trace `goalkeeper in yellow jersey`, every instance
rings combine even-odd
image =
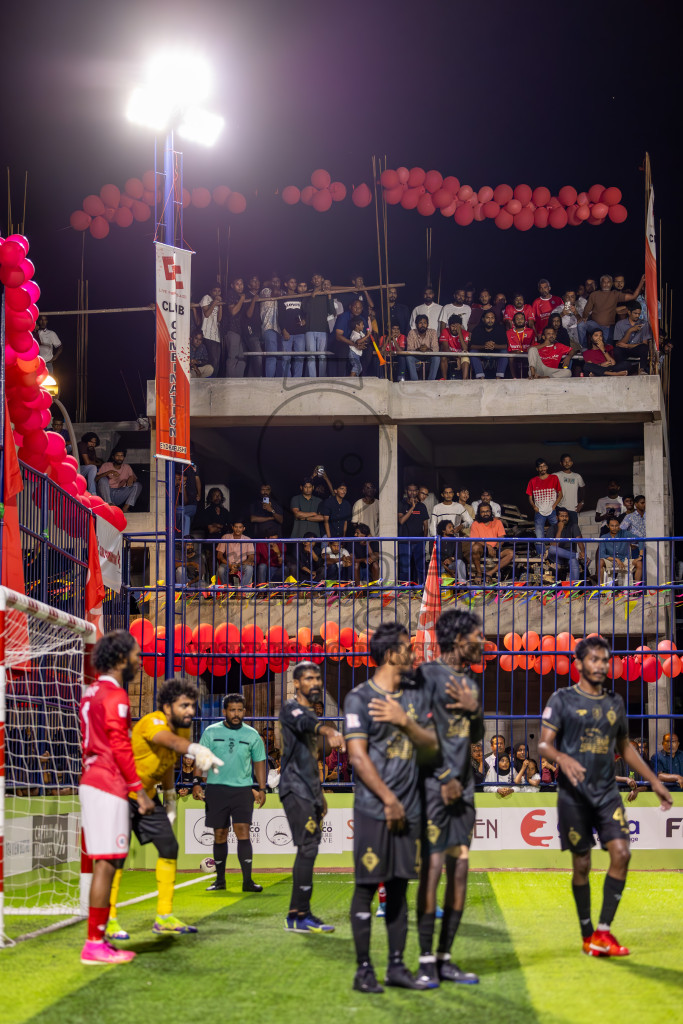
[[[146,792],[155,804],[154,811],[143,816],[139,813],[137,799],[130,799],[131,827],[141,846],[152,841],[158,853],[156,876],[158,891],[157,912],[152,931],[157,934],[173,933],[177,934],[194,933],[198,928],[183,923],[173,915],[173,897],[177,865],[178,843],[173,830],[176,814],[176,800],[174,771],[178,755],[187,754],[195,757],[195,769],[199,775],[224,764],[207,747],[191,742],[191,724],[196,712],[198,689],[186,679],[173,678],[164,682],[157,692],[157,710],[142,717],[133,727],[131,740],[136,770]],[[105,935],[108,940],[127,940],[130,935],[118,924],[116,904],[122,871],[118,869],[115,875],[111,890],[110,913]],[[157,793],[158,784],[163,788],[163,805]]]

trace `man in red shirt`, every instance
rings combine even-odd
[[[451,314],[448,320],[448,326],[442,330],[439,336],[439,347],[442,352],[467,352],[471,334],[462,327],[462,316],[458,314]],[[469,378],[470,363],[469,356],[465,355],[455,361],[457,370],[462,369],[462,379],[465,380]],[[445,354],[440,361],[441,379],[448,379],[448,358]]]
[[[497,555],[497,551],[500,542],[489,538],[505,536],[505,529],[501,520],[493,516],[492,508],[489,504],[482,502],[478,506],[475,518],[470,529],[470,538],[480,537],[486,539],[471,544],[470,556],[474,569],[473,583],[478,583],[482,582],[481,561],[485,546],[488,557],[496,558],[497,564],[486,572],[487,577],[496,577],[499,570],[509,565],[513,557],[513,550],[508,547],[501,550],[499,561]]]
[[[154,804],[145,791],[136,771],[130,739],[131,719],[128,696],[123,686],[138,675],[140,662],[140,649],[133,636],[122,630],[104,635],[93,648],[92,663],[99,676],[85,691],[79,708],[83,749],[83,769],[79,789],[85,846],[87,853],[94,861],[90,894],[87,939],[81,954],[82,964],[117,964],[131,961],[137,954],[114,949],[103,940],[109,914],[111,885],[117,868],[121,867],[128,853],[130,833],[129,793],[135,794],[141,815],[154,811]]]
[[[537,475],[529,480],[526,490],[534,515],[535,536],[540,539],[544,538],[546,522],[554,526],[557,522],[556,507],[561,503],[562,497],[561,485],[557,476],[549,474],[547,462],[540,458],[535,461]],[[543,554],[543,545],[536,545],[539,554]]]
[[[541,279],[538,283],[539,297],[535,299],[532,305],[532,312],[537,335],[540,337],[544,329],[547,325],[550,316],[553,311],[564,305],[563,300],[559,297],[551,294],[550,282],[546,279]]]
[[[534,327],[533,312],[532,306],[526,303],[522,293],[515,293],[512,300],[512,304],[506,305],[504,312],[504,322],[507,329],[511,328],[514,322],[514,318],[517,313],[522,313],[524,317],[524,325],[530,328]]]
[[[512,328],[506,331],[508,348],[509,353],[527,353],[535,340],[535,332],[531,327],[526,326],[525,315],[524,311],[516,311],[512,317]],[[510,359],[511,376],[515,379],[522,379],[525,375],[524,370],[526,361],[521,359]]]
[[[544,328],[540,344],[529,349],[529,378],[534,379],[538,377],[571,377],[571,371],[568,367],[572,356],[572,348],[557,342],[555,331],[551,328]]]

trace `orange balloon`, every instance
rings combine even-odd
[[[339,641],[339,628],[338,624],[332,621],[330,621],[323,624],[320,629],[320,634],[323,640],[327,643],[327,641]]]
[[[504,646],[507,650],[512,650],[519,651],[522,645],[522,640],[519,634],[510,632],[505,635],[503,642]]]
[[[682,663],[681,658],[674,654],[664,658],[660,658],[663,674],[670,678],[675,678],[680,674],[683,663]]]
[[[540,641],[540,638],[538,633],[534,631],[528,631],[523,634],[522,639],[522,646],[528,651],[534,651],[538,649]]]
[[[338,639],[326,640],[325,645],[326,653],[330,656],[331,660],[337,661],[341,661],[346,653],[339,644]]]
[[[570,670],[570,663],[569,658],[563,655],[558,655],[555,660],[555,666],[558,675],[567,675]]]
[[[347,655],[346,659],[349,666],[353,668],[360,667],[363,663],[363,659],[360,657],[351,655]]]
[[[488,661],[495,660],[497,647],[495,643],[488,640],[484,642],[484,661]],[[495,652],[493,653],[486,653],[488,652]]]
[[[542,639],[541,648],[544,651],[552,651],[556,649],[556,640],[555,636],[551,635],[544,635]]]
[[[573,651],[576,645],[576,641],[572,634],[568,632],[562,632],[557,635],[556,642],[557,649],[561,651]]]
[[[623,673],[623,663],[621,658],[617,656],[611,658],[610,667],[608,675],[615,680],[621,678]]]
[[[544,675],[551,671],[554,666],[555,658],[550,655],[543,655],[535,658],[533,667],[538,674]]]
[[[297,633],[297,641],[300,650],[305,651],[310,649],[312,638],[312,631],[307,627],[300,627]]]
[[[339,641],[342,647],[349,649],[354,648],[357,637],[355,630],[351,627],[344,627],[339,634]]]
[[[518,667],[519,658],[510,654],[500,655],[500,667],[502,671],[506,672],[514,670]]]

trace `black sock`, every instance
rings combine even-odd
[[[228,849],[227,841],[220,843],[214,842],[213,849],[213,856],[215,863],[217,877],[216,881],[220,883],[225,883],[226,864]]]
[[[607,873],[605,878],[603,894],[603,903],[599,919],[599,923],[598,927],[608,929],[614,919],[625,884],[625,879],[621,880],[615,878]]]
[[[356,883],[350,910],[351,927],[356,951],[356,956],[359,967],[370,965],[370,950],[371,922],[372,918],[371,907],[375,889],[375,885],[365,885]]]
[[[593,928],[591,920],[591,909],[590,882],[583,885],[572,884],[572,890],[578,914],[582,937],[584,938],[590,938],[593,933]]]
[[[387,896],[386,903],[386,922],[389,950],[389,963],[402,963],[407,936],[408,920],[406,893],[408,884],[406,879],[394,879],[385,883]]]
[[[435,924],[435,912],[430,913],[424,912],[418,915],[418,930],[420,953],[421,956],[426,956],[432,954],[433,939]]]
[[[463,914],[463,910],[455,910],[447,905],[444,908],[440,934],[437,953],[442,956],[449,954]]]
[[[237,840],[237,853],[242,872],[244,884],[252,881],[252,866],[253,850],[251,840]]]
[[[304,916],[310,912],[310,902],[312,890],[315,856],[311,857],[304,856],[301,852],[297,852],[292,871],[292,896],[290,908],[290,913],[296,912],[300,916]]]

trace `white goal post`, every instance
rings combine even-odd
[[[81,915],[81,836],[78,785],[81,769],[81,743],[78,713],[84,678],[85,647],[96,642],[96,628],[85,620],[0,586],[0,949],[33,932],[33,921],[45,915],[73,920]],[[67,923],[63,920],[49,929]]]

